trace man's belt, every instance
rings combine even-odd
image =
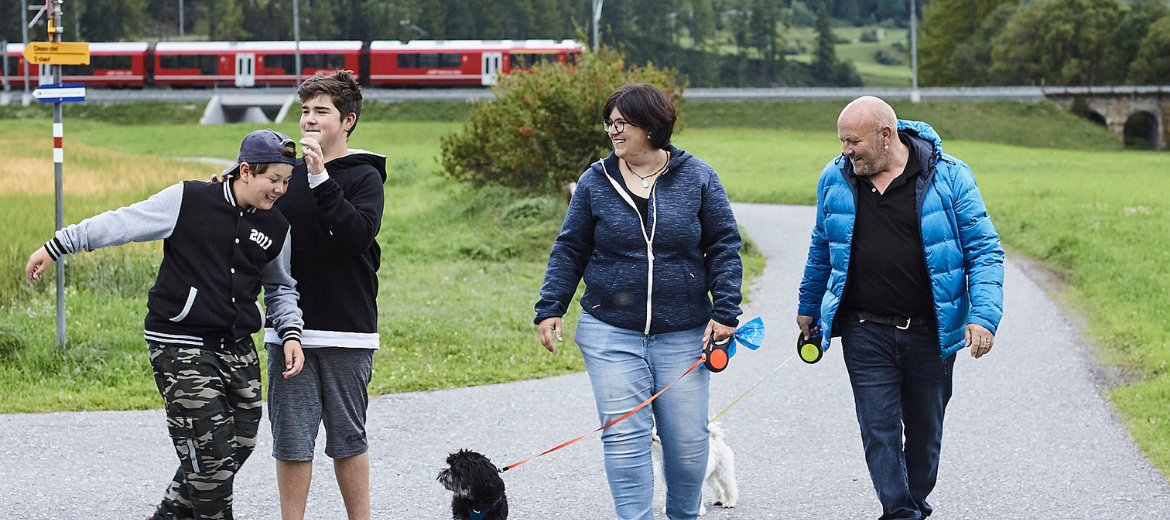
[[[864,312],[853,313],[850,317],[850,322],[871,322],[886,325],[893,326],[901,330],[906,330],[912,325],[921,325],[927,323],[929,318],[920,316],[880,315]]]

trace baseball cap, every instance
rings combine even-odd
[[[242,163],[256,164],[265,163],[285,163],[295,165],[296,161],[294,157],[283,156],[283,151],[286,146],[294,143],[287,135],[270,129],[264,129],[251,132],[242,140],[237,161],[233,166],[224,171],[221,175],[225,177],[235,175]]]

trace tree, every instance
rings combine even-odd
[[[760,70],[761,84],[766,85],[772,84],[773,70],[782,67],[783,63],[782,52],[784,45],[784,41],[777,31],[781,20],[781,12],[778,3],[774,0],[751,0],[751,14],[748,29],[753,47],[757,49],[761,59],[761,66]]]
[[[1142,42],[1135,58],[1129,68],[1128,82],[1135,84],[1170,84],[1170,16],[1164,16],[1152,24]]]
[[[813,79],[821,86],[858,86],[863,85],[861,79],[851,61],[843,62],[839,61],[835,50],[836,38],[832,26],[832,19],[825,4],[821,3],[818,7],[816,29],[817,34],[816,45],[813,55],[812,71]]]
[[[207,16],[208,26],[208,35],[211,40],[234,41],[245,39],[250,35],[243,27],[244,20],[242,6],[234,0],[213,0],[209,7]]]
[[[832,67],[838,62],[835,50],[836,41],[836,37],[833,31],[832,21],[825,3],[823,1],[817,9],[815,30],[817,34],[816,40],[816,47],[813,54],[813,62],[815,67]]]
[[[970,39],[986,18],[1001,5],[1008,3],[1017,3],[1016,0],[933,0],[923,8],[923,18],[919,48],[919,74],[923,85],[936,86],[959,85],[964,84],[963,79],[954,75],[953,59],[959,46]]]
[[[695,56],[691,65],[689,81],[691,85],[704,86],[715,86],[719,84],[719,74],[717,62],[719,43],[717,39],[717,31],[716,14],[711,0],[691,0],[691,12],[689,28],[690,36],[694,42]]]
[[[84,41],[99,42],[140,38],[146,22],[144,0],[90,0],[80,13],[81,37]],[[32,29],[29,33],[30,40],[41,40],[45,35],[36,35]],[[17,25],[19,30],[19,13],[17,13]],[[20,41],[19,32],[15,41]],[[70,12],[66,11],[64,15],[68,16]]]
[[[992,45],[992,41],[1006,25],[1017,9],[1017,4],[1007,3],[1000,6],[987,17],[967,40],[957,47],[951,60],[947,74],[949,78],[954,78],[957,84],[968,86],[982,86],[994,84],[990,72]]]
[[[557,191],[562,184],[576,179],[586,167],[608,151],[610,143],[602,129],[603,107],[606,100],[618,87],[635,82],[650,83],[662,89],[678,108],[683,90],[676,82],[672,71],[650,67],[627,67],[619,53],[603,46],[598,52],[585,51],[575,68],[559,64],[538,66],[527,72],[507,74],[494,89],[496,100],[479,103],[472,109],[468,123],[458,132],[443,137],[440,157],[444,175],[477,186],[499,185],[536,193]]]
[[[1129,9],[1124,9],[1120,20],[1114,30],[1112,45],[1107,49],[1101,76],[1103,83],[1106,79],[1109,83],[1118,84],[1125,82],[1130,67],[1135,60],[1140,47],[1150,31],[1153,24],[1168,14],[1167,6],[1163,0],[1139,0],[1129,5]]]
[[[1099,74],[1103,68],[1103,60],[1112,41],[1115,28],[1122,15],[1123,7],[1117,0],[1039,0],[1020,7],[992,44],[992,66],[989,72],[998,84],[1094,85],[1099,83]]]

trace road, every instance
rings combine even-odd
[[[932,499],[938,520],[1170,518],[1170,485],[1137,449],[1098,388],[1092,358],[1064,315],[1015,263],[1007,263],[1004,317],[993,352],[978,361],[962,350],[956,363],[955,390],[948,412],[938,487]],[[741,502],[736,509],[709,508],[707,519],[873,519],[881,513],[865,467],[849,384],[837,342],[816,366],[793,361],[772,373],[794,351],[796,294],[813,220],[813,208],[735,204],[736,216],[768,258],[768,269],[754,282],[744,317],[762,316],[770,331],[763,347],[755,353],[742,348],[727,371],[712,377],[711,408],[717,411],[763,377],[766,381],[721,418],[736,459]],[[526,458],[598,426],[587,377],[581,373],[532,381],[373,398],[369,412],[372,470],[372,505],[376,519],[449,519],[449,494],[434,480],[448,452],[463,448],[477,449],[501,466]],[[40,519],[142,518],[150,514],[177,462],[167,437],[162,410],[0,416],[0,517]],[[513,518],[570,519],[613,518],[598,440],[597,435],[505,473]],[[278,502],[266,420],[255,452],[236,480],[236,514],[241,519],[278,518]],[[333,480],[332,467],[321,451],[320,439],[308,518],[344,518],[344,509]],[[547,355],[534,340],[517,355]]]

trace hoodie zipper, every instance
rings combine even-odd
[[[622,198],[634,209],[640,224],[639,228],[643,236],[647,249],[648,272],[646,308],[646,319],[644,329],[644,334],[649,335],[651,326],[654,264],[653,242],[656,232],[657,219],[656,190],[657,182],[652,186],[649,201],[652,211],[653,222],[648,236],[645,229],[645,223],[637,206],[629,195],[608,172],[602,160],[601,165],[606,178]],[[668,165],[672,158],[668,157]]]

